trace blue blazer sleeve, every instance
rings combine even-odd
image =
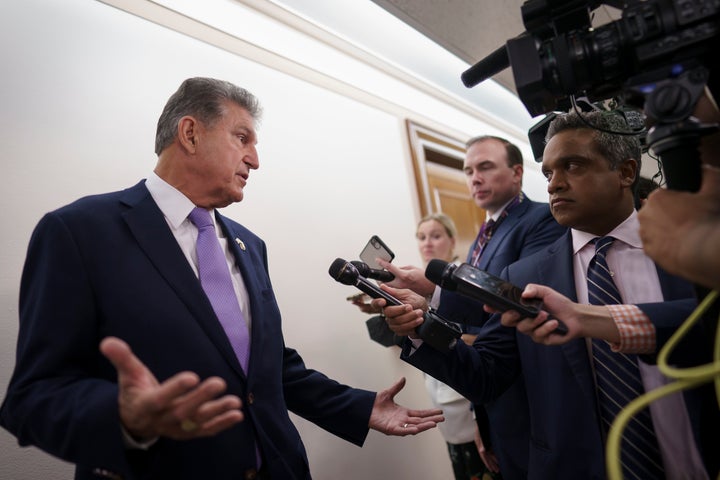
[[[21,445],[35,445],[49,453],[72,462],[96,463],[121,472],[127,471],[120,427],[116,384],[112,380],[115,371],[98,351],[99,339],[102,335],[102,324],[93,321],[97,313],[94,297],[98,292],[93,290],[90,274],[84,265],[86,261],[63,220],[56,214],[48,214],[40,221],[31,238],[20,289],[20,323],[15,370],[2,411],[1,424],[16,435]]]
[[[405,361],[448,385],[475,404],[483,404],[495,399],[507,389],[520,374],[520,362],[518,357],[515,330],[500,325],[499,315],[492,317],[479,332],[474,345],[469,346],[460,341],[449,353],[442,353],[425,344],[413,351],[409,339],[405,343],[401,357]]]

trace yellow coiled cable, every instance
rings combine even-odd
[[[612,425],[608,435],[606,455],[606,463],[609,480],[619,480],[623,479],[620,457],[622,434],[630,419],[655,400],[679,391],[692,388],[714,380],[717,400],[720,408],[720,327],[717,332],[712,363],[696,367],[680,369],[672,367],[667,363],[668,358],[675,347],[716,299],[719,291],[711,291],[663,347],[660,351],[657,360],[657,364],[661,373],[676,381],[650,391],[638,397],[629,403],[618,415]]]

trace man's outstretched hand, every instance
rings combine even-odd
[[[387,389],[377,393],[369,424],[370,428],[389,435],[398,436],[414,435],[437,426],[437,423],[444,421],[441,409],[412,410],[395,403],[394,398],[402,389],[405,385],[406,381],[404,377]]]
[[[241,402],[237,396],[231,395],[220,396],[226,389],[226,382],[218,377],[210,377],[201,382],[194,372],[181,372],[160,384],[153,374],[133,353],[127,343],[115,337],[107,337],[100,343],[100,349],[104,356],[113,364],[117,371],[119,392],[118,398],[120,418],[124,428],[132,437],[139,441],[151,440],[162,436],[177,439],[186,439],[198,437],[212,436],[242,421],[244,417],[240,410]]]

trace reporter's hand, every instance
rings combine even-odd
[[[543,311],[534,318],[526,318],[516,311],[508,310],[501,315],[501,322],[504,326],[516,327],[519,332],[529,336],[537,343],[548,345],[558,345],[566,343],[573,339],[581,337],[589,337],[602,339],[612,342],[620,342],[620,335],[616,325],[609,311],[605,306],[595,305],[584,305],[576,303],[549,287],[533,284],[528,284],[522,293],[523,298],[536,298],[543,301]],[[554,332],[559,323],[557,319],[561,320],[569,332],[563,335]],[[486,311],[495,312],[486,306]]]
[[[427,303],[425,298],[408,289],[398,289],[390,287],[386,284],[383,284],[379,287],[403,303],[402,305],[394,306],[388,306],[385,300],[381,298],[372,300],[372,304],[381,308],[390,329],[396,334],[402,336],[408,336],[412,338],[419,338],[414,330],[424,322],[423,313],[427,308]]]
[[[115,367],[118,373],[118,398],[120,418],[125,430],[137,439],[151,439],[163,436],[178,440],[191,438],[212,436],[242,421],[244,417],[240,410],[241,402],[237,396],[231,395],[220,396],[226,389],[225,381],[218,377],[211,377],[201,382],[197,375],[191,372],[182,372],[161,383],[133,353],[125,342],[115,337],[107,337],[100,343],[100,349],[103,354]]]
[[[348,298],[351,303],[359,308],[361,312],[368,314],[377,314],[381,313],[381,309],[373,305],[372,302],[366,301],[371,298],[366,293],[361,293]]]
[[[720,253],[717,248],[720,243],[720,170],[716,167],[704,166],[701,188],[697,193],[659,189],[650,194],[647,200],[638,213],[638,219],[640,223],[640,235],[645,252],[667,271],[711,288],[720,289]]]
[[[485,448],[484,443],[477,427],[476,426],[474,437],[475,444],[478,451],[480,457],[487,469],[494,473],[500,473],[499,463],[496,456],[493,451]]]
[[[394,275],[395,279],[385,284],[395,288],[409,289],[420,295],[427,297],[432,295],[435,289],[435,284],[426,278],[424,270],[414,266],[409,265],[401,267],[398,267],[381,259],[377,259],[377,262],[385,269]]]

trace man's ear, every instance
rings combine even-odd
[[[634,183],[637,177],[639,176],[638,163],[635,159],[629,158],[620,163],[617,169],[620,175],[621,182],[625,186],[631,187]]]
[[[513,169],[514,173],[514,179],[521,183],[522,181],[524,170],[524,166],[521,164],[517,164],[510,167]]]
[[[178,132],[177,136],[180,144],[184,149],[191,153],[195,153],[196,143],[197,127],[198,125],[196,119],[191,116],[183,116],[178,123]]]

